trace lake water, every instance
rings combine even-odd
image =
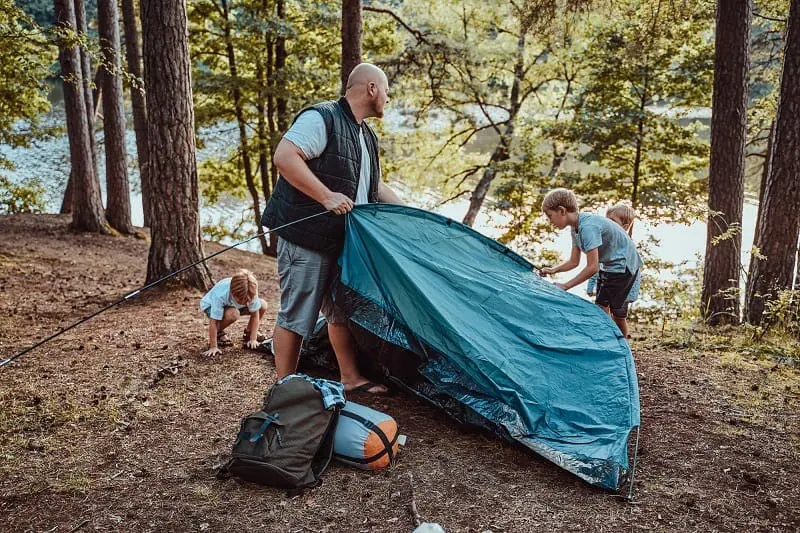
[[[26,149],[13,149],[7,146],[0,146],[0,152],[18,167],[13,171],[3,171],[12,181],[19,182],[28,178],[39,178],[46,189],[46,212],[58,213],[69,172],[69,148],[65,135],[39,142]],[[688,225],[667,223],[651,224],[637,221],[633,239],[642,243],[653,237],[660,243],[651,249],[655,257],[675,263],[687,260],[689,265],[696,264],[698,259],[705,252],[706,224],[700,220]],[[198,161],[214,156],[224,156],[238,141],[238,134],[233,124],[226,124],[213,128],[205,128],[200,131],[205,147],[198,149]],[[213,206],[201,206],[201,223],[205,225],[242,220],[249,221],[253,217],[245,202],[234,198],[227,198]],[[126,138],[132,187],[132,217],[134,225],[141,226],[143,222],[141,198],[138,182],[138,172],[135,159],[136,149],[134,132],[129,131]],[[479,215],[474,226],[477,231],[494,238],[502,233],[501,227],[509,220],[504,214],[484,209]],[[742,258],[746,266],[749,261],[749,252],[753,239],[757,205],[752,202],[745,202],[742,228],[743,246]],[[468,200],[458,200],[436,208],[436,212],[458,221],[462,219],[468,205]],[[546,247],[557,250],[564,259],[570,255],[571,243],[569,233],[565,229],[551,241],[542,243]],[[102,183],[104,179],[104,160],[100,156],[99,167]],[[54,121],[63,121],[63,116],[54,111],[49,118]],[[252,251],[260,251],[256,240],[245,246]],[[568,274],[562,273],[555,280],[565,281],[578,271]],[[254,226],[248,221],[241,226],[247,231],[254,231]],[[417,195],[407,194],[406,198],[413,205]],[[581,296],[585,293],[583,288],[578,287],[572,290]],[[102,148],[102,132],[98,132],[98,142]],[[397,188],[402,191],[402,183]],[[675,273],[663,273],[668,276]]]

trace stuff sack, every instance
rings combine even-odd
[[[243,418],[232,451],[232,458],[218,471],[218,477],[223,478],[233,475],[255,483],[287,489],[303,489],[318,485],[322,474],[330,462],[333,451],[333,439],[338,413],[338,408],[326,409],[321,392],[311,381],[298,376],[291,376],[274,385],[268,392],[261,410]]]
[[[399,434],[397,423],[393,418],[386,414],[348,400],[340,413],[334,435],[334,458],[342,462],[360,469],[381,469],[389,466],[396,456],[405,437]]]

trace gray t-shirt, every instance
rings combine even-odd
[[[301,113],[283,137],[299,148],[304,154],[307,160],[314,159],[322,154],[327,144],[327,132],[323,117],[318,111],[311,109]],[[355,200],[355,204],[363,204],[368,203],[371,178],[370,174],[371,164],[370,156],[364,139],[363,130],[359,130],[359,138],[361,149],[361,160],[359,181]]]
[[[634,243],[628,234],[615,222],[605,217],[587,213],[580,213],[578,219],[578,226],[577,231],[573,228],[571,232],[573,244],[585,253],[597,248],[601,270],[613,273],[624,273],[626,269],[635,274],[640,268],[642,263]]]

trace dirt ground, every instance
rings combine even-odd
[[[320,488],[290,499],[281,491],[214,477],[215,468],[230,449],[240,417],[255,409],[275,377],[272,362],[235,345],[213,361],[200,356],[207,336],[197,291],[174,287],[168,290],[155,289],[103,314],[31,352],[0,371],[0,531],[245,531],[328,532],[412,531],[412,501],[423,520],[440,523],[447,531],[800,531],[800,373],[790,366],[723,351],[664,348],[657,338],[633,340],[642,401],[642,432],[633,503],[595,488],[529,452],[458,424],[408,393],[365,401],[395,417],[409,440],[396,467],[372,475],[333,463]],[[0,217],[0,357],[7,357],[143,285],[148,244],[144,239],[73,234],[67,230],[68,218],[52,215]],[[270,309],[262,331],[271,333],[277,297],[275,261],[256,254],[232,251],[212,260],[211,268],[216,280],[240,266],[255,271]],[[237,340],[244,324],[233,325]],[[208,243],[206,254],[221,248]]]

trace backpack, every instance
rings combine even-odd
[[[262,409],[243,418],[232,449],[231,458],[217,473],[217,477],[223,479],[232,475],[255,483],[292,490],[300,490],[321,484],[320,477],[332,458],[334,431],[338,417],[338,409],[327,410],[323,402],[322,393],[311,382],[301,377],[293,376],[274,385],[267,394]]]

